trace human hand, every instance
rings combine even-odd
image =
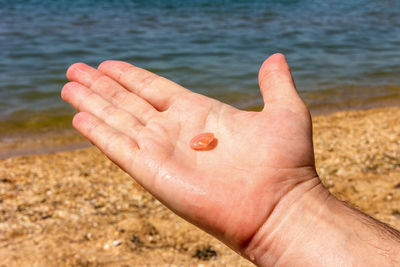
[[[213,99],[192,92],[166,79],[124,62],[108,61],[101,64],[97,70],[82,63],[73,64],[66,73],[70,82],[63,87],[62,97],[80,112],[74,117],[73,125],[112,160],[157,198],[176,213],[214,235],[242,254],[255,235],[268,221],[272,215],[278,212],[275,208],[283,199],[295,193],[301,196],[320,183],[315,170],[313,150],[311,120],[308,110],[298,95],[288,66],[283,55],[275,54],[265,61],[260,70],[259,83],[265,106],[261,112],[242,111]],[[203,132],[213,132],[218,142],[214,149],[207,151],[195,151],[190,148],[189,143],[193,136]]]

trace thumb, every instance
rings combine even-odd
[[[265,60],[260,69],[259,74],[259,84],[264,103],[264,111],[269,108],[273,108],[282,106],[286,106],[295,111],[304,109],[305,105],[298,94],[288,65],[284,55],[279,53],[271,56],[266,60]]]

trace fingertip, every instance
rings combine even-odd
[[[61,91],[61,96],[63,100],[68,102],[68,99],[70,99],[70,95],[72,90],[77,87],[77,83],[73,82],[67,82],[63,87]]]
[[[69,95],[68,90],[69,90],[68,87],[68,83],[64,85],[61,91],[61,98],[65,101],[67,101],[68,97],[68,93]]]
[[[75,114],[72,120],[72,125],[76,128],[78,128],[79,124],[80,126],[83,120],[84,120],[85,114],[84,112],[77,112],[79,113]]]
[[[290,71],[287,63],[286,58],[283,54],[279,53],[272,54],[269,58],[264,61],[260,69],[259,76],[260,81],[264,76],[271,72],[282,71]]]
[[[276,60],[280,61],[282,60],[286,61],[286,58],[284,54],[280,53],[276,53],[272,54],[269,58],[271,60]]]
[[[68,80],[74,80],[74,77],[75,79],[77,75],[75,74],[81,73],[83,70],[85,68],[90,67],[84,63],[80,62],[78,62],[73,64],[67,69],[66,76]]]
[[[284,54],[280,53],[274,53],[276,54],[272,54],[266,61],[268,61],[270,63],[286,63],[286,58]]]
[[[95,117],[89,113],[85,112],[79,112],[73,117],[72,124],[75,129],[82,133],[87,133],[92,128],[96,125],[96,121],[97,121]]]
[[[105,61],[104,61],[98,65],[97,69],[100,71],[103,69],[108,68],[108,67],[113,65],[116,61],[114,60],[107,60]]]
[[[63,87],[61,91],[61,96],[63,100],[73,105],[73,102],[75,102],[77,96],[82,93],[82,89],[84,91],[88,89],[85,86],[77,82],[67,82]]]
[[[130,64],[122,61],[112,60],[106,60],[99,65],[97,69],[102,72],[106,72],[113,71],[113,72],[118,71],[123,71],[133,66],[133,65]]]

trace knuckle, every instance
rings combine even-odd
[[[107,104],[109,105],[104,106],[102,109],[102,113],[103,115],[109,117],[107,116],[112,116],[114,113],[115,115],[116,109],[113,105]]]
[[[78,110],[82,110],[80,111],[86,110],[86,103],[89,102],[93,102],[97,101],[95,99],[96,96],[95,93],[89,90],[90,91],[85,92],[84,96],[79,99],[77,104]]]
[[[112,93],[111,92],[110,98],[113,103],[119,103],[123,101],[127,98],[128,95],[127,92],[115,89]]]
[[[99,74],[98,76],[94,78],[92,83],[90,85],[90,89],[94,90],[96,88],[100,88],[104,86],[104,84],[108,84],[107,77],[105,75]]]
[[[144,75],[138,80],[137,87],[138,92],[141,92],[152,86],[152,85],[154,82],[155,81],[161,77],[153,73],[149,72],[148,72]]]

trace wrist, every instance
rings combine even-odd
[[[390,266],[399,264],[400,246],[400,237],[398,232],[339,201],[324,188],[318,177],[316,177],[299,185],[287,194],[277,205],[269,218],[253,237],[244,250],[244,255],[259,266]]]
[[[306,231],[313,229],[315,224],[314,217],[323,212],[323,208],[330,197],[330,193],[323,187],[318,177],[315,177],[300,184],[287,193],[277,204],[266,222],[261,226],[257,232],[252,238],[244,250],[244,255],[253,262],[260,266],[275,266],[281,262],[286,262],[286,257],[291,246],[294,246],[297,242],[297,246],[301,246],[300,236],[307,235]]]

